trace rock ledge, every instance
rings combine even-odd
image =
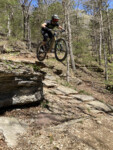
[[[23,104],[40,101],[41,100],[43,99],[43,86],[42,81],[44,77],[44,74],[40,72],[39,65],[38,67],[35,63],[29,64],[31,63],[25,64],[27,63],[19,63],[11,61],[1,61],[0,64],[0,107],[8,106],[18,104]]]

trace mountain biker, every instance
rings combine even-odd
[[[48,38],[52,39],[53,35],[51,31],[53,29],[56,27],[62,30],[65,30],[61,27],[63,26],[60,26],[58,22],[59,22],[59,19],[58,14],[57,16],[56,14],[52,16],[51,20],[48,21],[42,24],[41,27],[42,27],[41,32],[43,36],[44,40],[43,38],[43,42],[44,46]]]

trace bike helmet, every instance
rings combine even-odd
[[[58,14],[57,16],[56,14],[52,16],[52,21],[54,22],[58,22],[59,20]]]

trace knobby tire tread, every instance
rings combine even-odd
[[[68,52],[67,45],[66,41],[62,38],[61,38],[57,40],[55,46],[55,57],[57,60],[61,62],[65,60],[67,56],[67,50]],[[57,43],[61,41],[63,41],[65,43],[66,47],[65,54],[63,58],[61,60],[57,55]]]
[[[39,51],[41,46],[42,46],[42,42],[41,41],[38,45],[37,49],[36,50],[36,54],[37,58],[39,61],[43,61],[45,58],[47,54],[46,50],[44,56],[44,57],[41,58],[39,55]]]

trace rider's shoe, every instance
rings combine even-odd
[[[40,51],[42,54],[44,51],[44,50],[43,46],[41,46]]]

